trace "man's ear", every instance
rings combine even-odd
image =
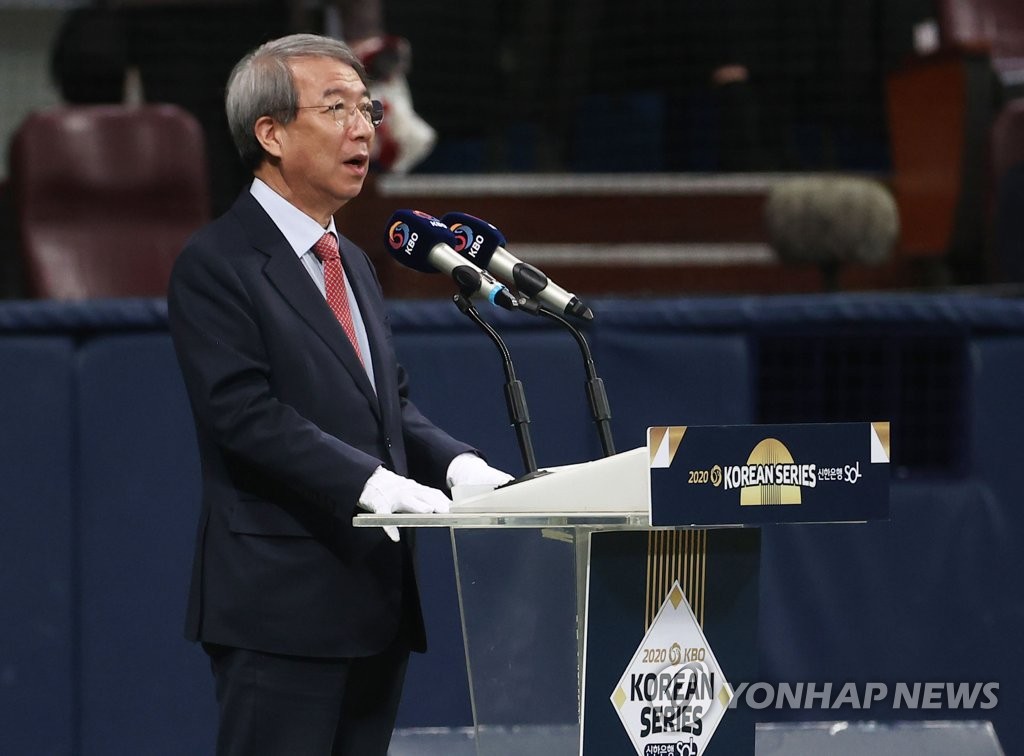
[[[281,139],[283,135],[282,130],[282,125],[277,121],[269,116],[264,115],[258,118],[254,125],[254,134],[266,152],[275,157],[281,157],[282,149]]]

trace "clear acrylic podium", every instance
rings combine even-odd
[[[457,491],[451,515],[357,515],[357,526],[450,527],[464,641],[477,753],[482,756],[543,753],[549,756],[575,756],[579,753],[587,568],[591,535],[598,530],[646,530],[649,526],[647,449],[643,447],[605,460],[559,469],[547,475],[492,492]]]

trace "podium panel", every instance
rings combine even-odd
[[[527,753],[544,753],[553,756],[576,756],[579,752],[577,581],[576,540],[572,529],[460,529],[451,530],[478,756],[509,756]]]
[[[701,529],[593,532],[590,545],[589,596],[586,613],[583,751],[586,756],[610,756],[634,753],[629,732],[645,733],[644,741],[671,746],[673,754],[696,753],[718,756],[754,753],[755,723],[752,712],[742,707],[726,710],[709,740],[700,717],[681,720],[670,696],[661,696],[647,688],[644,696],[636,679],[646,670],[671,669],[671,651],[657,657],[665,644],[645,643],[645,636],[674,584],[678,584],[727,680],[737,681],[757,679],[757,625],[760,530],[739,528],[710,530]],[[627,665],[636,654],[639,660],[649,655],[653,663],[630,671],[631,684],[624,689],[625,699],[647,697],[623,716],[625,701],[612,701]],[[707,747],[689,751],[684,748],[692,740],[707,741]],[[682,640],[677,629],[669,629],[669,640]]]

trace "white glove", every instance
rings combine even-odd
[[[358,501],[360,507],[376,514],[405,513],[425,514],[430,513],[447,513],[450,509],[450,501],[441,491],[420,484],[410,479],[396,474],[379,466],[367,481]],[[393,542],[399,540],[398,528],[387,525],[384,529]]]
[[[447,473],[447,483],[450,489],[455,486],[487,485],[497,487],[511,481],[513,477],[506,473],[490,466],[480,457],[473,453],[463,453],[453,459],[449,466]]]

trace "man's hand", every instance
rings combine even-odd
[[[441,491],[420,484],[410,479],[396,474],[379,466],[366,483],[358,501],[360,507],[376,514],[405,513],[423,514],[434,513],[447,513],[450,509],[450,501]],[[399,540],[398,529],[392,526],[387,526],[383,529],[394,542]]]
[[[478,455],[471,453],[459,454],[450,464],[447,473],[447,483],[450,488],[461,485],[488,485],[495,487],[505,484],[513,479],[511,475],[490,466]]]

